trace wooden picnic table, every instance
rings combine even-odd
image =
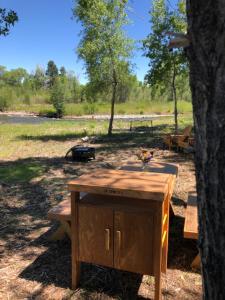
[[[161,299],[161,272],[166,272],[167,266],[168,237],[169,225],[169,204],[172,194],[174,186],[174,175],[161,173],[147,172],[132,172],[125,170],[113,170],[99,169],[69,182],[68,186],[71,193],[71,230],[72,252],[72,289],[77,288],[79,282],[80,262],[84,262],[93,263],[128,271],[155,276],[155,299]],[[85,197],[80,197],[81,192],[87,193]]]

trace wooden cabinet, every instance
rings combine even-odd
[[[169,212],[169,202],[171,197],[175,179],[173,175],[166,174],[148,173],[107,170],[100,170],[92,174],[85,175],[69,183],[69,188],[71,192],[71,229],[72,251],[72,288],[76,288],[79,281],[79,263],[82,261],[116,268],[122,270],[151,275],[155,276],[155,299],[161,299],[161,272],[166,272],[167,264]],[[88,193],[85,197],[80,198],[80,192],[84,192]]]
[[[118,269],[145,274],[152,274],[153,270],[152,263],[153,259],[152,243],[153,245],[154,222],[153,215],[136,211],[131,212],[123,211],[115,211],[114,218],[114,267]]]
[[[133,211],[128,211],[124,208],[119,210],[113,209],[113,203],[111,203],[111,209],[102,205],[91,203],[85,203],[85,197],[81,204],[78,204],[78,218],[79,236],[78,240],[79,248],[79,260],[86,262],[98,264],[123,270],[145,274],[153,274],[153,268],[152,264],[153,258],[153,254],[152,249],[154,229],[154,220],[153,215],[148,213],[138,212],[138,208],[133,207]]]
[[[99,206],[82,205],[78,206],[78,210],[79,242],[78,240],[79,248],[79,260],[81,261],[104,265],[109,267],[113,267],[113,212],[111,209]]]

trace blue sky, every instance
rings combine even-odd
[[[9,35],[5,37],[0,36],[0,65],[6,66],[9,69],[20,67],[26,68],[29,72],[35,69],[37,65],[45,67],[50,59],[55,61],[58,67],[65,66],[67,70],[73,70],[83,84],[87,81],[82,61],[78,60],[75,50],[79,42],[80,25],[74,20],[72,20],[72,14],[73,0],[0,0],[0,6],[6,8],[10,8],[16,11],[19,17],[19,21],[11,31]],[[126,27],[128,36],[137,41],[145,38],[150,31],[149,14],[151,0],[130,0],[130,5],[132,8],[128,15],[133,23]],[[133,62],[136,66],[135,72],[139,80],[143,80],[148,68],[148,60],[142,56],[142,50],[136,50],[133,57]]]

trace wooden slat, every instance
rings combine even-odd
[[[70,191],[83,191],[89,193],[105,194],[117,196],[124,196],[134,198],[145,199],[149,199],[159,201],[163,201],[166,193],[171,180],[171,175],[167,174],[160,173],[144,172],[133,172],[121,170],[113,170],[99,169],[94,172],[80,176],[78,179],[73,180],[68,183],[68,187]]]
[[[194,239],[198,239],[198,223],[197,204],[197,197],[195,193],[190,193],[188,198],[186,212],[185,218],[184,233],[184,237],[187,238]]]

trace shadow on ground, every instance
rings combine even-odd
[[[86,296],[91,293],[103,293],[109,296],[117,297],[120,299],[146,299],[137,295],[142,279],[141,275],[125,272],[90,264],[82,263],[81,266],[81,275],[79,287],[80,296]],[[21,272],[19,276],[24,279],[42,283],[44,286],[54,284],[54,285],[62,288],[69,289],[71,285],[71,259],[70,255],[71,249],[70,241],[68,239],[64,239],[63,241],[51,243],[49,245],[48,250],[38,257],[34,262]]]

